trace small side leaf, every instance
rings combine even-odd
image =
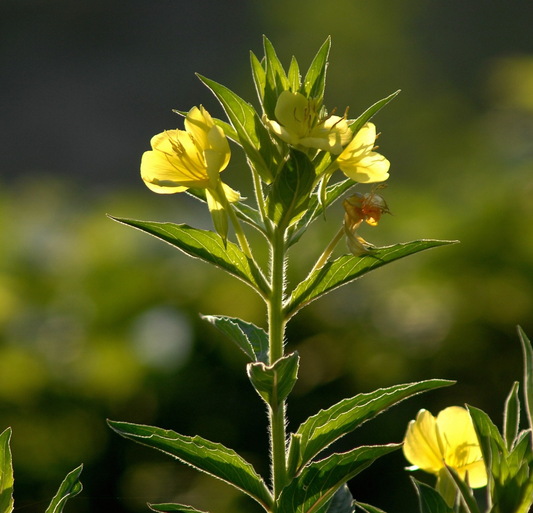
[[[13,475],[12,458],[10,443],[11,435],[12,433],[11,428],[8,428],[0,434],[0,513],[11,513],[14,507],[13,490],[14,479]]]
[[[327,262],[323,267],[314,271],[294,289],[284,308],[284,312],[287,320],[302,308],[319,297],[382,266],[408,256],[431,248],[453,244],[458,241],[422,240],[418,240],[375,249],[369,254],[357,256],[351,255],[344,255],[331,262]]]
[[[400,93],[400,89],[387,97],[377,102],[370,107],[353,122],[350,126],[351,130],[355,134],[380,110]]]
[[[328,58],[331,45],[331,37],[328,37],[322,46],[319,50],[311,64],[304,80],[302,94],[309,98],[323,98],[324,94],[326,79],[326,73],[328,62]]]
[[[174,503],[166,503],[164,504],[148,504],[149,508],[154,511],[164,513],[176,512],[185,513],[208,513],[197,509],[191,506]]]
[[[63,510],[67,500],[79,494],[83,488],[82,484],[79,479],[80,476],[83,469],[83,465],[81,465],[69,473],[62,482],[58,491],[52,500],[49,506],[46,510],[46,513],[61,513]]]
[[[224,481],[252,497],[268,510],[273,501],[270,493],[264,482],[251,465],[233,451],[220,444],[206,440],[198,436],[192,437],[185,436],[172,431],[150,426],[107,420],[110,427],[123,437],[164,452],[197,469]]]
[[[190,256],[212,264],[224,270],[240,279],[249,285],[263,297],[267,294],[268,286],[264,277],[254,261],[248,258],[235,244],[228,242],[226,249],[220,236],[210,231],[196,229],[184,224],[148,222],[109,216],[112,220],[131,226],[151,235],[179,249]]]
[[[271,42],[264,35],[263,39],[265,55],[265,65],[266,79],[264,99],[264,109],[267,116],[271,119],[275,119],[274,113],[278,97],[284,91],[289,89],[289,82],[282,65],[277,56],[274,48]]]
[[[278,406],[283,402],[292,390],[297,379],[297,375],[299,364],[299,357],[297,351],[281,358],[271,365],[267,365],[262,362],[251,363],[247,365],[247,371],[249,378],[257,392],[263,399],[273,410],[277,410]]]
[[[523,350],[524,364],[524,382],[523,384],[524,388],[525,402],[526,408],[525,408],[530,428],[533,430],[533,348],[530,341],[521,327],[517,327]]]
[[[428,485],[420,482],[411,477],[411,480],[415,487],[419,501],[420,513],[454,513],[453,508],[449,507],[443,498],[435,489]]]
[[[310,196],[314,183],[314,170],[311,162],[305,154],[297,150],[290,149],[290,157],[285,163],[283,167],[276,177],[267,197],[266,207],[269,218],[279,227],[286,228],[297,222],[306,211]]]
[[[426,381],[404,384],[377,390],[371,393],[359,394],[351,398],[344,399],[326,410],[322,410],[302,423],[296,433],[301,436],[300,443],[300,460],[299,468],[306,464],[316,455],[336,440],[357,428],[365,422],[376,416],[383,411],[407,398],[426,391],[452,385],[454,381],[442,380],[430,380]]]
[[[239,346],[250,359],[252,361],[256,361],[268,363],[268,344],[269,346],[268,336],[264,330],[251,323],[246,322],[238,318],[222,316],[202,315],[201,317],[212,324]]]
[[[368,467],[378,458],[400,448],[402,444],[391,444],[380,446],[363,446],[342,454],[334,454],[322,460],[314,462],[303,468],[300,474],[288,485],[283,490],[278,501],[278,513],[308,513],[316,511],[330,500],[337,491],[348,481],[363,470]]]
[[[356,500],[355,505],[355,506],[364,513],[385,513],[384,511],[379,508],[376,507],[365,503],[357,502]]]
[[[506,401],[504,411],[504,438],[508,451],[511,451],[518,436],[520,416],[520,403],[518,394],[519,390],[519,382],[515,382]]]

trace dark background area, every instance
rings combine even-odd
[[[338,0],[230,1],[2,0],[0,16],[0,429],[12,425],[16,508],[26,512],[43,511],[65,474],[84,461],[84,493],[67,505],[69,511],[147,512],[146,502],[185,502],[214,513],[253,511],[256,505],[225,485],[150,450],[121,439],[105,426],[106,418],[151,424],[224,443],[252,462],[259,472],[268,477],[265,411],[244,374],[245,357],[197,314],[231,314],[265,326],[264,305],[244,285],[139,233],[112,222],[104,214],[211,227],[203,207],[184,195],[165,197],[152,194],[139,179],[139,161],[153,134],[183,125],[172,109],[186,110],[201,103],[216,116],[223,117],[222,109],[193,73],[217,80],[257,106],[249,65],[249,50],[262,55],[262,33],[269,37],[286,67],[294,53],[304,70],[328,35],[333,36],[325,104],[356,116],[374,102],[401,88],[403,92],[377,116],[380,151],[393,163],[385,195],[393,214],[361,235],[381,246],[421,238],[459,239],[461,244],[427,252],[389,266],[319,300],[294,318],[288,328],[288,350],[298,349],[302,358],[299,382],[289,401],[289,429],[342,398],[397,383],[437,377],[459,380],[454,387],[416,397],[377,418],[332,447],[339,452],[360,444],[400,441],[409,422],[423,406],[435,414],[446,406],[468,403],[484,409],[500,426],[503,403],[512,383],[522,377],[521,353],[515,326],[519,324],[533,337],[533,71],[532,4],[528,2],[429,1],[409,0],[403,2]],[[382,459],[350,483],[354,496],[392,513],[416,511],[416,500],[401,452]],[[340,224],[338,205],[291,250],[290,285],[302,279]],[[243,157],[236,146],[224,181],[246,193],[251,186]]]

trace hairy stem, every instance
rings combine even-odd
[[[341,239],[344,233],[344,226],[342,226],[337,233],[333,238],[315,264],[310,274],[316,270],[321,269],[327,261],[331,255],[333,251]]]

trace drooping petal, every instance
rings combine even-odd
[[[431,413],[426,410],[420,410],[415,421],[411,421],[409,425],[405,436],[403,450],[406,459],[412,464],[427,472],[438,474],[439,470],[444,467],[443,456],[440,451],[436,431],[436,420]]]
[[[229,162],[231,156],[231,152],[229,144],[227,139],[222,129],[217,126],[213,126],[209,131],[207,135],[208,143],[210,148],[222,155],[222,157],[219,172],[223,171],[227,166]]]
[[[204,148],[208,147],[207,134],[214,125],[212,118],[202,106],[199,107],[194,107],[188,112],[184,122],[185,128],[188,133],[192,135],[197,147],[200,148]]]

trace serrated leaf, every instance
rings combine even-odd
[[[12,433],[11,428],[8,428],[0,434],[0,513],[11,513],[14,507],[13,490],[14,479],[13,475],[12,458],[10,443]]]
[[[273,365],[267,365],[262,362],[251,363],[247,365],[247,373],[249,378],[257,392],[263,399],[273,410],[277,410],[292,390],[297,379],[297,375],[299,364],[299,357],[297,351],[278,359]]]
[[[327,262],[323,267],[313,272],[294,289],[284,308],[284,312],[287,320],[302,308],[319,297],[384,265],[388,264],[405,257],[431,248],[453,244],[458,241],[424,240],[417,240],[411,242],[373,249],[371,253],[359,256],[349,255],[344,255],[331,262]]]
[[[222,316],[202,315],[201,317],[212,324],[223,333],[227,336],[241,348],[251,361],[258,361],[268,363],[268,353],[269,343],[268,336],[264,330],[251,323],[246,322],[238,318]]]
[[[263,105],[265,91],[266,77],[265,70],[262,64],[252,51],[250,53],[252,74],[257,94],[262,107]]]
[[[252,106],[226,87],[198,74],[201,81],[210,89],[220,102],[225,111],[239,138],[240,143],[247,156],[265,183],[270,183],[281,161],[281,157],[271,139],[267,130],[260,120],[256,111]]]
[[[420,513],[454,513],[453,508],[449,507],[439,493],[433,488],[426,484],[422,483],[411,477],[411,480],[415,487],[418,496],[419,502]]]
[[[301,85],[301,80],[298,62],[293,55],[289,69],[288,75],[288,79],[290,87],[290,92],[299,92]]]
[[[274,48],[271,42],[264,35],[263,39],[265,55],[265,70],[266,76],[264,100],[263,104],[266,115],[271,119],[275,119],[274,112],[279,95],[284,91],[289,89],[289,82],[282,65],[277,56]]]
[[[126,225],[131,226],[151,235],[179,249],[188,255],[212,264],[224,270],[248,284],[263,297],[267,296],[268,286],[265,279],[253,260],[249,259],[235,244],[228,242],[226,249],[220,236],[210,231],[200,230],[184,224],[180,224],[149,222],[108,216],[113,220]]]
[[[377,102],[370,107],[362,114],[352,123],[350,125],[351,130],[355,134],[380,110],[400,93],[400,89],[387,97]]]
[[[504,438],[508,450],[511,451],[518,435],[520,416],[520,403],[518,395],[519,387],[519,382],[515,382],[506,400],[504,411]]]
[[[533,431],[533,348],[529,339],[521,327],[518,327],[518,331],[522,346],[524,362],[524,392],[526,409],[526,413],[528,420],[529,426]]]
[[[300,468],[332,443],[390,407],[410,397],[422,392],[454,384],[454,381],[442,380],[430,380],[419,382],[398,385],[377,390],[370,393],[359,394],[351,398],[345,399],[325,410],[322,410],[302,423],[296,433],[301,436],[300,445]]]
[[[305,77],[302,91],[303,95],[309,98],[318,98],[322,99],[324,96],[326,77],[326,73],[328,62],[328,58],[331,45],[331,38],[328,37],[313,60]]]
[[[358,508],[365,513],[385,513],[384,511],[379,508],[376,507],[365,503],[357,502],[357,501],[353,504]]]
[[[76,496],[82,491],[83,487],[79,479],[84,466],[81,465],[69,473],[62,482],[58,491],[52,500],[49,506],[46,510],[46,513],[61,513],[66,505],[67,500]]]
[[[208,513],[201,510],[199,510],[191,506],[174,503],[166,503],[164,504],[148,504],[149,508],[154,511],[158,512],[167,513],[173,512],[188,513]]]
[[[307,211],[301,219],[292,227],[288,237],[288,242],[289,246],[295,244],[305,232],[311,223],[321,215],[323,211],[322,205],[320,205],[318,194],[317,192],[313,192],[310,197]],[[329,206],[335,202],[340,196],[357,184],[352,179],[346,179],[345,181],[339,182],[327,187],[326,194],[325,207]]]
[[[267,197],[266,206],[268,217],[279,227],[286,228],[297,222],[306,211],[314,184],[314,170],[311,162],[305,154],[297,150],[291,149],[290,156],[276,177]]]
[[[283,490],[278,500],[278,513],[308,513],[313,512],[327,503],[342,485],[373,463],[378,458],[400,448],[402,444],[391,444],[382,446],[363,446],[342,454],[334,454],[322,460],[314,462],[303,468],[300,474],[291,481]]]
[[[272,505],[272,497],[264,482],[249,463],[232,450],[227,448],[221,444],[206,440],[198,436],[192,437],[181,435],[173,431],[150,426],[107,420],[110,427],[119,434],[126,438],[156,449],[175,457],[179,460],[196,468],[233,486],[253,498],[267,509]]]

